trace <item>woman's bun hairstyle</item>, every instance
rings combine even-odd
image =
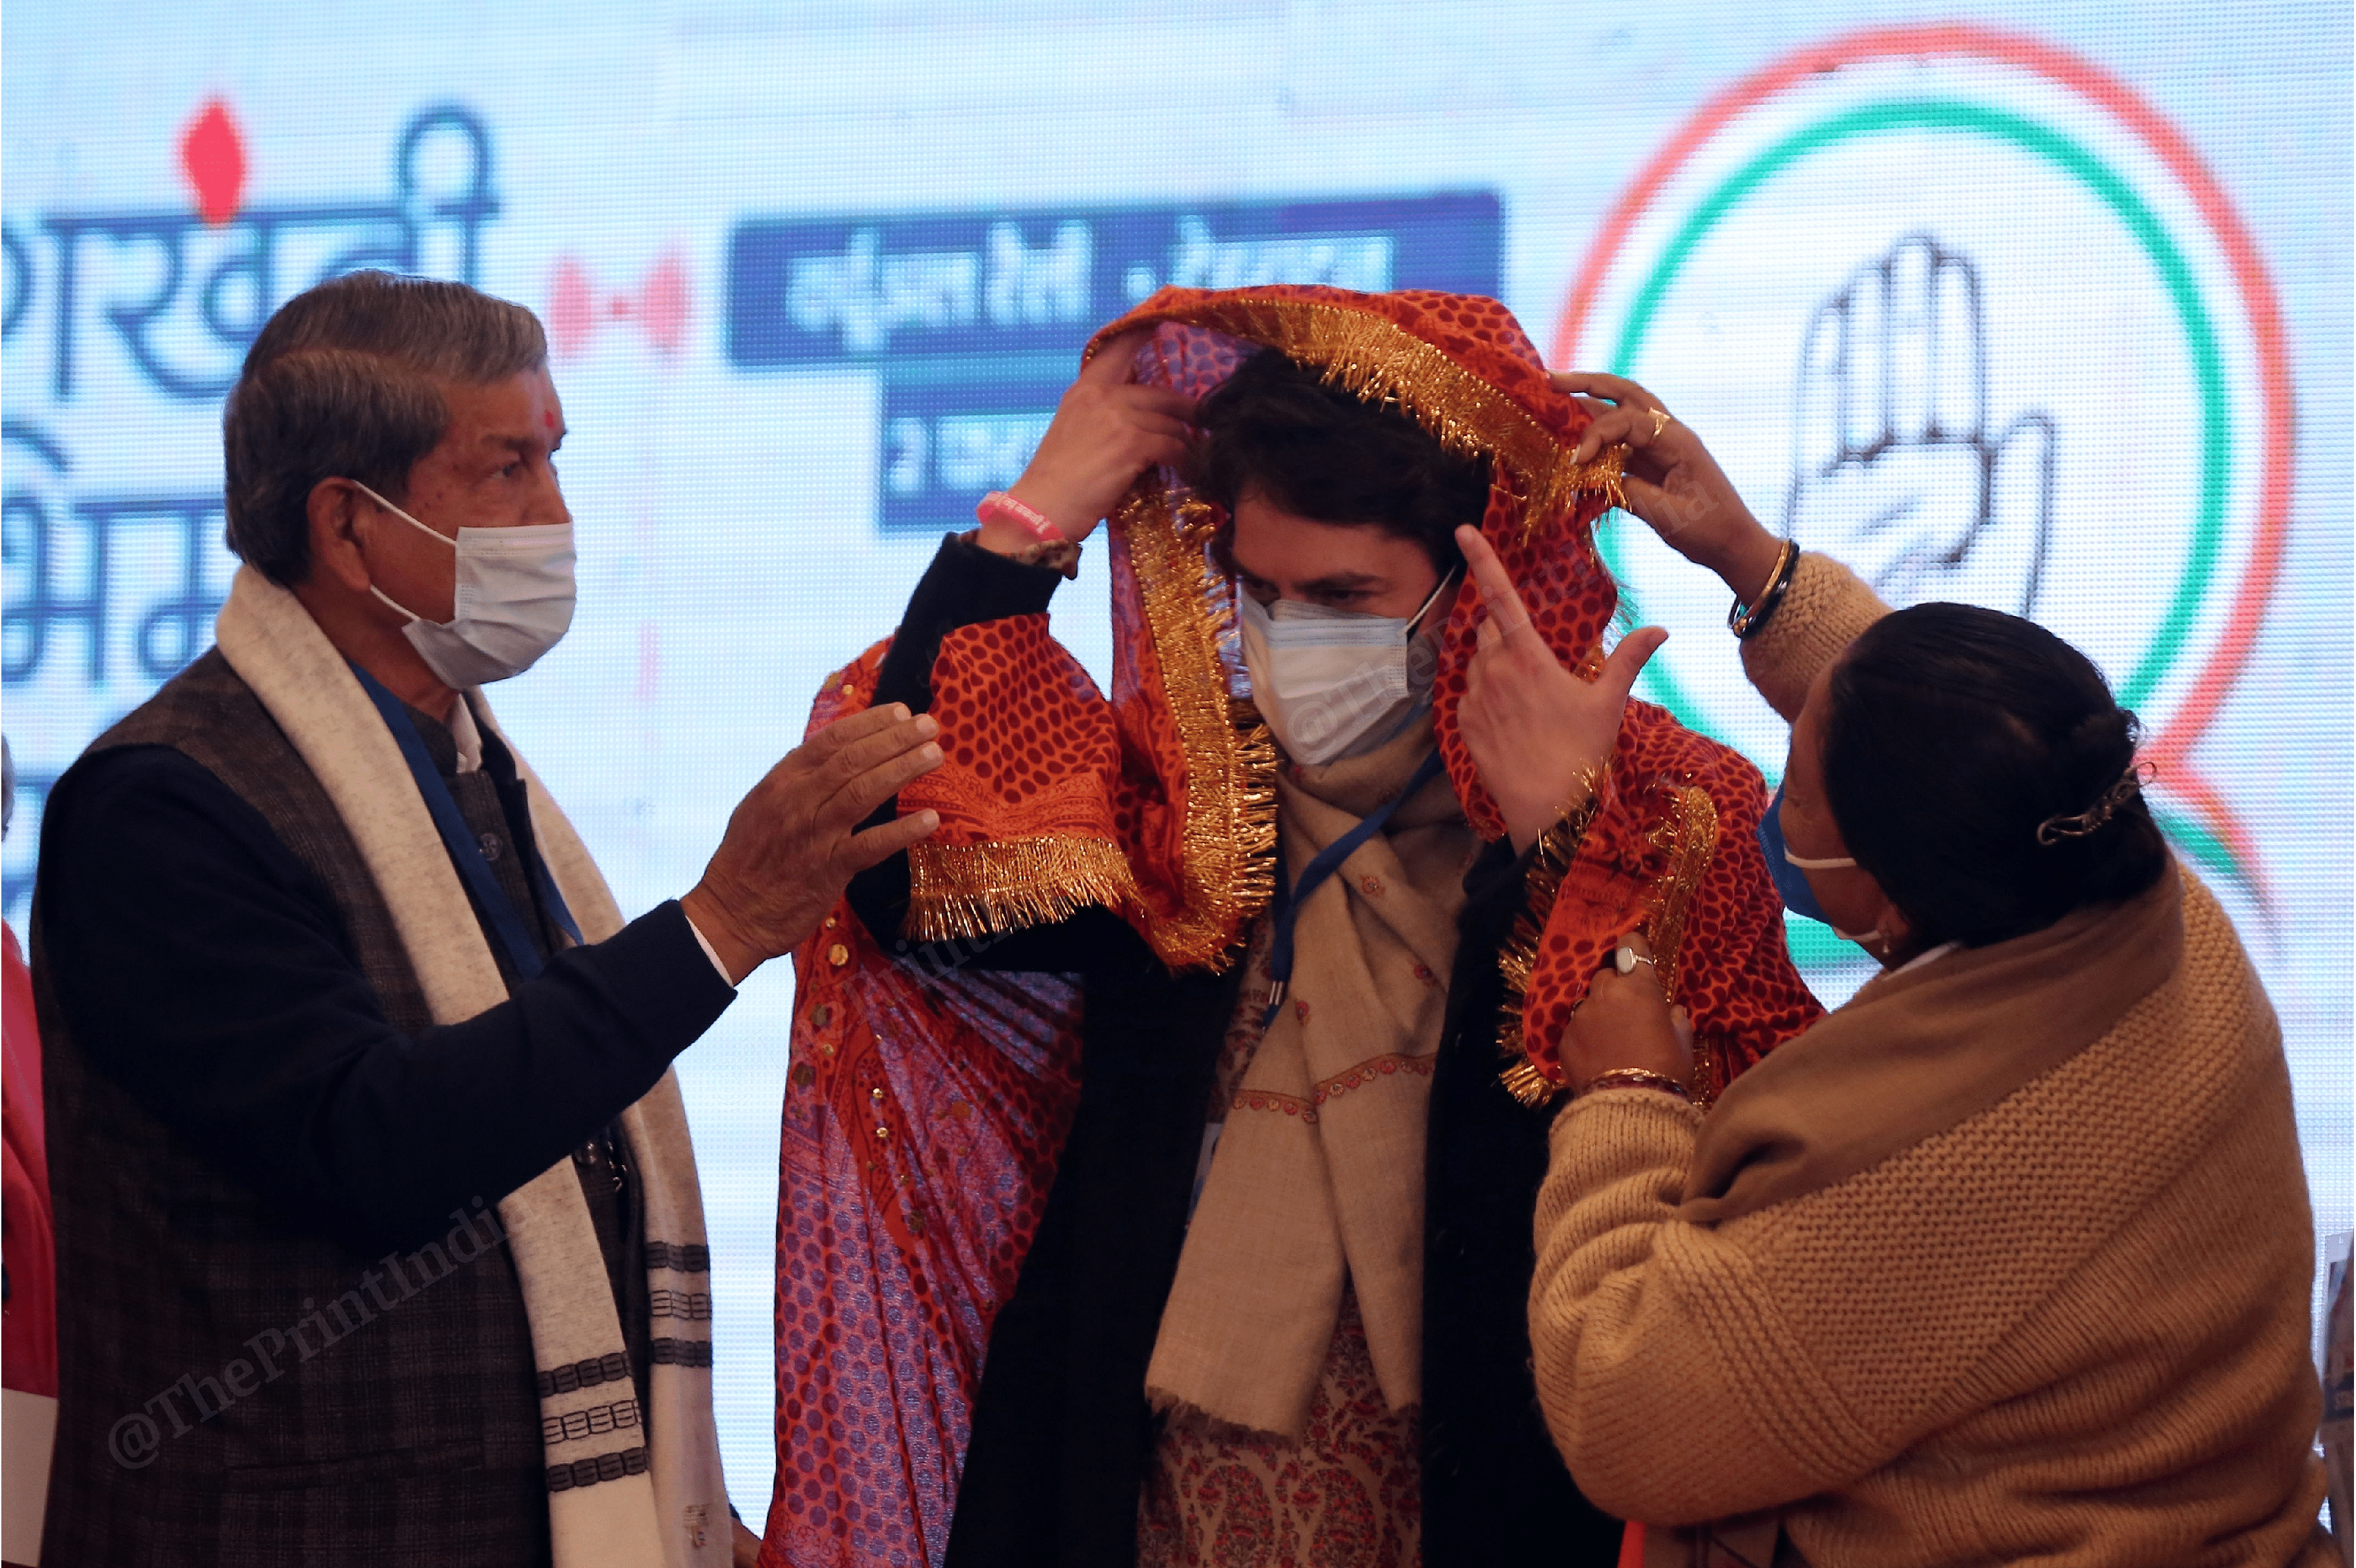
[[[2129,899],[2154,886],[2169,854],[2140,791],[2135,755],[2142,729],[2085,655],[2032,621],[1975,607],[1934,602],[1898,611],[1873,624],[1839,660],[1831,677],[1823,735],[1826,800],[1850,853],[1875,878],[1923,940],[1982,946],[2040,929],[2083,906]]]

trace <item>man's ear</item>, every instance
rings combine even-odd
[[[366,524],[362,517],[369,503],[352,480],[331,477],[316,483],[306,498],[312,575],[316,581],[322,578],[356,593],[365,593],[371,582],[360,542]]]

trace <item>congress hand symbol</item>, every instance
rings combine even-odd
[[[1953,599],[2033,615],[2051,538],[2055,429],[2051,414],[2032,410],[1991,432],[1983,297],[1979,276],[1970,259],[1919,233],[1901,240],[1819,306],[1804,340],[1794,400],[1794,459],[1782,530],[1786,536],[1845,561],[1893,605]]]

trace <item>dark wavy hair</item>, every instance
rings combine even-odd
[[[1453,455],[1394,402],[1369,403],[1323,381],[1321,372],[1273,349],[1261,349],[1203,401],[1195,417],[1200,435],[1191,453],[1186,478],[1194,490],[1231,512],[1239,499],[1255,492],[1286,512],[1324,523],[1369,526],[1420,544],[1442,576],[1462,565],[1462,558],[1452,535],[1460,524],[1480,524],[1491,484],[1489,459]]]
[[[1925,941],[1983,946],[2040,929],[2082,907],[2130,898],[2150,888],[2164,872],[2169,850],[2139,792],[2131,794],[2093,832],[2040,842],[2040,825],[2094,808],[2133,766],[2141,727],[2084,654],[2034,622],[1977,607],[1933,602],[1898,611],[1873,624],[1837,661],[1830,680],[1822,746],[1827,802],[1847,847]]]

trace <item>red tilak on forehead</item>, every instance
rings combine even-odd
[[[543,412],[543,424],[545,428],[553,429],[556,425],[556,416],[552,409]]]

